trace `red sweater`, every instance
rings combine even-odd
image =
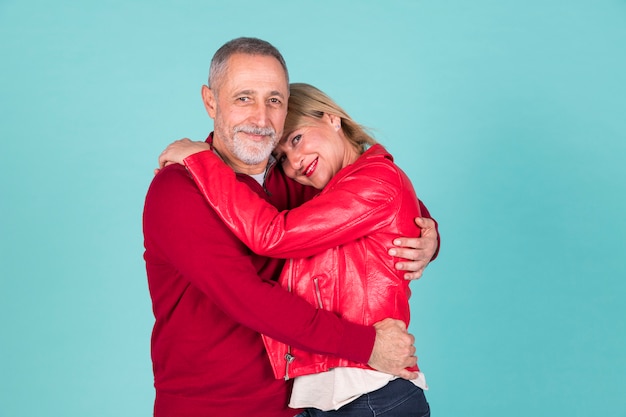
[[[286,291],[274,282],[284,262],[255,255],[232,234],[207,204],[183,166],[173,165],[162,170],[154,179],[147,193],[143,219],[146,269],[155,318],[152,340],[152,355],[156,396],[154,411],[156,417],[179,416],[245,416],[290,417],[297,413],[287,408],[290,384],[274,378],[259,332],[302,349],[339,356],[358,362],[368,362],[375,336],[374,328],[344,322],[328,311],[316,309],[305,301]],[[281,170],[275,169],[268,174],[266,185],[269,195],[251,177],[240,175],[240,179],[282,211],[302,202],[310,192],[284,176]]]

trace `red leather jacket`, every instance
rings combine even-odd
[[[409,178],[393,162],[392,156],[380,145],[374,145],[354,163],[339,171],[318,196],[299,207],[288,211],[279,212],[245,186],[236,181],[234,173],[211,152],[198,153],[187,158],[185,163],[208,202],[234,233],[256,253],[267,256],[289,258],[279,281],[284,286],[320,308],[333,311],[350,321],[370,325],[389,317],[400,319],[409,324],[409,283],[394,266],[397,260],[387,254],[395,237],[416,235],[414,218],[420,216],[420,205]],[[321,372],[337,367],[368,367],[341,358],[311,353],[293,348],[265,336],[266,346],[276,377],[286,379],[301,375]]]

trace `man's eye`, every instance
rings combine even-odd
[[[277,98],[271,98],[270,101],[271,103],[276,104],[280,104],[281,102],[281,100]]]
[[[250,100],[249,97],[238,97],[237,100],[242,102],[246,102]]]

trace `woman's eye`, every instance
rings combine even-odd
[[[292,138],[292,144],[295,145],[301,140],[301,135],[297,135]]]

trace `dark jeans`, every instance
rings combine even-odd
[[[321,411],[317,409],[308,409],[295,417],[356,417],[375,416],[394,417],[430,417],[430,409],[422,389],[416,386],[412,382],[402,379],[397,379],[390,382],[382,388],[364,395],[337,410],[327,411]]]

